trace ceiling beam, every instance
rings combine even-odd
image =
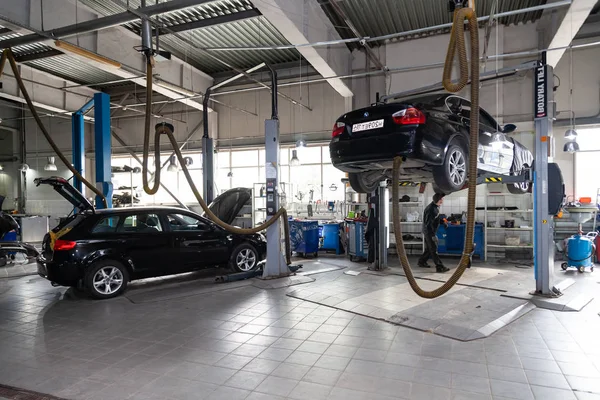
[[[262,14],[256,9],[251,9],[219,16],[186,23],[168,26],[169,30],[159,29],[160,35],[165,35],[193,30],[221,24],[229,23],[256,17],[260,16]],[[153,30],[153,36],[156,36],[156,30]]]
[[[339,34],[316,0],[299,1],[295,0],[262,0],[254,4],[259,10],[283,35],[292,45],[305,45],[311,43],[340,39]],[[348,74],[351,61],[351,53],[345,45],[321,47],[304,46],[296,48],[302,55],[323,77],[328,78],[327,82],[342,96],[348,98],[353,96],[351,89],[340,79],[335,76]]]
[[[0,48],[5,48],[36,43],[45,40],[49,37],[57,39],[62,39],[80,34],[94,32],[105,29],[122,25],[140,19],[137,16],[127,11],[121,13],[105,16],[85,21],[81,21],[75,24],[65,26],[47,31],[42,35],[38,32],[19,37],[0,41]],[[214,0],[172,0],[140,8],[139,11],[149,17],[200,5]]]
[[[55,49],[50,49],[48,50],[34,53],[19,55],[15,56],[15,60],[20,63],[51,57],[65,54],[63,52]]]
[[[547,48],[561,48],[561,50],[550,51],[547,55],[547,64],[555,68],[565,52],[568,45],[570,45],[590,14],[598,0],[573,0],[557,29],[553,31],[553,36]]]

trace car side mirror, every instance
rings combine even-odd
[[[503,133],[510,133],[516,130],[516,125],[512,124],[505,124],[502,130]]]

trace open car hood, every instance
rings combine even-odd
[[[252,189],[248,188],[234,188],[229,190],[228,190],[215,198],[209,206],[209,208],[219,219],[228,224],[232,224],[234,220],[244,205],[251,204]]]
[[[33,181],[37,186],[44,184],[49,185],[70,203],[80,211],[94,211],[94,207],[83,195],[83,194],[76,189],[65,179],[61,177],[49,177],[47,178],[37,178]]]

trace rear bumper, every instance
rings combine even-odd
[[[415,155],[414,141],[416,130],[407,132],[396,132],[389,134],[382,135],[364,136],[359,138],[341,139],[334,139],[330,144],[330,154],[333,165],[340,170],[347,172],[358,172],[385,168],[391,163],[394,157],[399,156],[404,156],[411,157]]]
[[[65,262],[63,263],[48,261],[41,255],[37,259],[37,267],[38,275],[50,281],[63,286],[75,286],[83,277],[83,275],[80,268],[75,264]]]

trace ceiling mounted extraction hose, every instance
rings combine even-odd
[[[201,207],[210,220],[227,231],[236,234],[246,235],[259,233],[275,223],[280,218],[284,231],[286,264],[291,265],[291,247],[287,212],[285,208],[280,208],[271,218],[260,225],[253,228],[242,228],[233,226],[226,223],[221,220],[211,211],[199,192],[187,167],[184,158],[174,135],[172,125],[165,123],[160,123],[155,126],[154,144],[155,156],[155,161],[154,182],[151,188],[148,183],[148,161],[150,146],[150,127],[152,111],[152,80],[153,60],[150,55],[147,59],[146,84],[146,100],[144,134],[143,157],[143,188],[146,193],[152,195],[157,192],[160,184],[160,172],[161,168],[160,163],[160,139],[161,135],[166,135],[179,162],[188,183],[193,193]],[[208,120],[203,122],[207,124]]]
[[[15,59],[11,49],[9,48],[3,51],[0,60],[0,75],[3,73],[4,67],[7,60],[8,60],[19,88],[27,105],[39,128],[53,150],[59,158],[75,177],[99,197],[101,198],[104,208],[108,208],[107,200],[103,193],[90,182],[83,177],[80,173],[64,155],[58,147],[44,126],[38,113],[29,95],[21,76]]]
[[[431,291],[423,290],[416,281],[409,263],[404,246],[400,221],[399,200],[399,172],[403,157],[394,157],[392,184],[393,218],[394,232],[397,245],[398,256],[409,284],[416,294],[424,298],[436,298],[448,292],[458,281],[464,272],[469,266],[474,244],[475,209],[477,177],[477,158],[479,127],[479,43],[477,18],[473,8],[460,8],[454,12],[454,20],[443,75],[443,84],[445,89],[450,92],[460,92],[469,82],[469,72],[464,33],[464,22],[467,18],[470,33],[471,49],[471,108],[468,176],[468,194],[467,217],[465,240],[465,246],[458,266],[448,281],[436,289]],[[460,77],[457,83],[452,82],[452,68],[457,46],[458,48]]]

